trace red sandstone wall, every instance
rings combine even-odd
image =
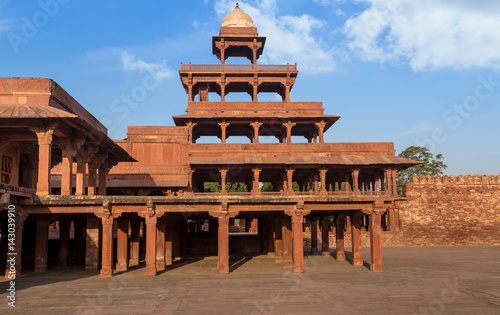
[[[414,176],[410,183],[406,185],[406,193],[408,201],[401,204],[399,212],[400,226],[399,239],[406,245],[500,245],[500,175],[480,176],[463,175],[459,176]]]

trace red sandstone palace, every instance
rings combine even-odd
[[[292,102],[290,94],[298,73],[297,64],[261,65],[256,62],[264,52],[266,37],[259,36],[251,18],[237,7],[222,22],[219,36],[213,36],[212,51],[221,63],[211,65],[181,64],[180,79],[188,97],[186,114],[174,117],[175,127],[129,127],[126,140],[112,141],[105,127],[53,80],[38,78],[0,78],[0,149],[1,169],[0,196],[2,208],[2,263],[10,252],[16,253],[16,273],[20,274],[23,263],[38,272],[46,271],[53,260],[60,266],[82,264],[87,269],[100,269],[101,276],[112,276],[114,270],[123,271],[145,260],[145,275],[152,275],[172,264],[174,260],[191,255],[218,256],[219,273],[230,272],[230,256],[241,254],[265,254],[296,272],[304,272],[304,224],[311,225],[311,248],[329,257],[328,233],[331,219],[336,228],[336,260],[345,260],[344,231],[352,231],[352,265],[362,265],[361,246],[361,229],[370,230],[371,271],[382,271],[381,231],[394,229],[397,223],[396,209],[402,199],[396,193],[396,173],[419,162],[396,157],[393,143],[325,143],[324,134],[340,117],[325,114],[321,102]],[[8,230],[7,212],[15,207],[15,243],[8,248],[4,231]],[[235,92],[247,92],[252,98],[252,102],[225,102],[225,95]],[[277,93],[283,101],[259,102],[259,93]],[[247,192],[227,192],[227,183],[242,183]],[[225,64],[226,58],[247,57],[250,64]],[[247,137],[250,143],[225,143],[228,137]],[[206,183],[220,183],[220,192],[206,191]],[[202,137],[217,136],[221,143],[203,143]],[[51,248],[53,232],[59,235],[56,248]],[[304,137],[308,143],[292,143],[293,137]],[[209,101],[210,92],[220,95],[220,101]],[[270,137],[276,138],[278,143],[262,143]],[[272,191],[260,191],[264,182]],[[318,237],[322,240],[322,250],[318,250]]]

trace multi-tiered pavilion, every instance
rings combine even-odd
[[[13,114],[34,93],[56,99],[49,91],[34,91],[32,86],[13,79],[3,85],[1,109],[12,107],[0,112],[2,131],[0,151],[7,164],[0,189],[5,205],[15,202],[18,210],[17,230],[23,235],[23,220],[28,220],[36,232],[24,232],[32,240],[23,242],[34,249],[34,269],[39,272],[47,269],[49,225],[57,220],[59,231],[59,264],[65,265],[70,258],[83,258],[87,269],[101,268],[101,276],[111,276],[114,270],[123,271],[145,259],[146,275],[153,275],[172,264],[175,259],[189,255],[217,255],[219,273],[230,272],[230,256],[240,254],[266,254],[298,273],[304,270],[304,222],[311,223],[311,247],[324,255],[330,256],[328,233],[332,221],[336,231],[336,260],[345,260],[344,231],[352,232],[352,265],[362,265],[361,232],[363,228],[370,230],[371,270],[382,271],[381,231],[396,228],[397,222],[396,172],[418,162],[396,157],[393,143],[326,143],[324,134],[340,117],[325,114],[321,102],[291,102],[290,93],[298,74],[297,64],[261,65],[256,62],[264,51],[266,38],[259,36],[252,19],[237,6],[224,19],[218,36],[213,36],[212,51],[221,63],[212,65],[182,64],[179,74],[188,99],[186,114],[173,117],[176,127],[129,127],[127,138],[113,143],[108,141],[103,126],[78,116],[92,117],[68,96],[57,98],[58,112],[53,103],[41,104],[32,112],[24,111],[27,120],[32,113],[50,115],[38,121],[21,121]],[[9,149],[24,147],[28,142],[34,164],[30,170],[23,166],[22,152]],[[225,101],[229,93],[249,93],[251,101]],[[281,101],[258,101],[260,93],[276,93]],[[231,57],[246,57],[250,62],[246,64],[225,63]],[[319,221],[321,225],[322,250],[317,250]],[[238,183],[239,191],[227,190],[231,183]],[[70,228],[74,233],[74,241],[70,247]],[[209,191],[215,182],[221,190]],[[113,241],[115,229],[117,234],[116,249]],[[74,158],[77,175],[72,175]],[[209,143],[215,137],[221,139],[216,143]],[[232,137],[242,142],[227,141]],[[26,184],[23,176],[32,180]]]

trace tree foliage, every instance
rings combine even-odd
[[[438,154],[435,156],[430,152],[428,148],[424,147],[416,146],[410,146],[401,152],[398,156],[405,158],[419,161],[423,162],[423,163],[402,171],[397,172],[397,186],[398,194],[401,195],[403,191],[403,185],[409,182],[410,178],[415,175],[442,175],[444,171],[448,167],[444,163],[442,154]]]

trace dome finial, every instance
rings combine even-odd
[[[234,8],[239,9],[239,4],[240,3],[236,2],[236,7]]]

